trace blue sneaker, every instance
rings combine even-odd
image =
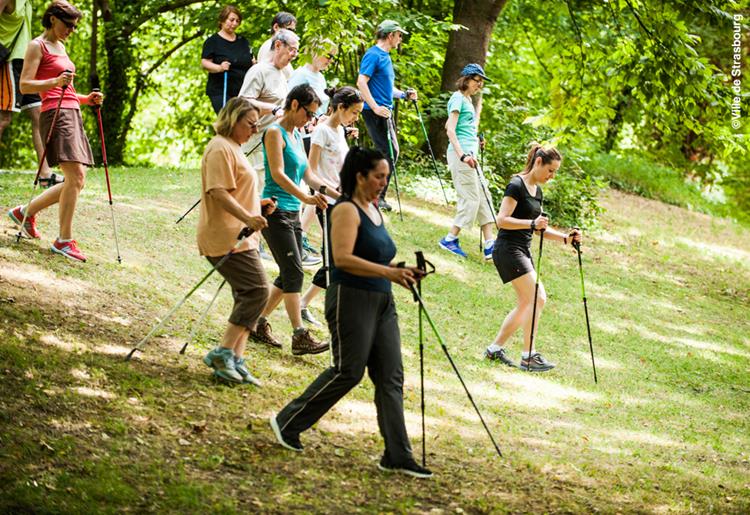
[[[483,248],[483,253],[485,261],[492,261],[493,259],[493,255],[492,257],[494,245],[493,247],[486,248],[488,247]]]
[[[246,365],[245,359],[235,356],[234,359],[236,372],[242,376],[244,383],[252,384],[258,387],[261,387],[261,382],[250,373]]]
[[[215,370],[214,375],[218,378],[230,383],[238,384],[243,382],[243,377],[237,371],[235,367],[235,358],[234,353],[231,349],[220,347],[216,347],[207,354],[203,359],[204,363]]]
[[[459,243],[459,238],[449,242],[444,238],[439,241],[439,246],[445,250],[446,250],[461,257],[466,258],[467,254],[462,250]]]

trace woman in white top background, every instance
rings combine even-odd
[[[340,185],[340,172],[348,150],[345,128],[355,124],[363,108],[363,100],[358,90],[348,85],[337,89],[333,88],[326,89],[326,93],[330,99],[329,117],[322,123],[318,124],[312,135],[311,147],[309,155],[309,165],[312,170],[330,184]],[[314,325],[321,325],[311,313],[308,306],[319,292],[327,287],[325,273],[327,264],[324,260],[323,267],[316,272],[313,283],[301,298],[302,318],[307,322]],[[327,198],[329,211],[333,205],[333,198]],[[358,136],[356,128],[350,134],[353,138]],[[318,211],[318,218],[322,227],[322,214]]]

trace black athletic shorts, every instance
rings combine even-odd
[[[519,277],[534,270],[534,267],[529,247],[523,246],[501,239],[497,239],[492,254],[494,264],[504,284],[510,282]]]

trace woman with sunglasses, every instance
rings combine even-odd
[[[477,118],[471,97],[479,92],[487,78],[481,66],[477,64],[469,64],[464,67],[456,84],[459,89],[452,94],[448,102],[448,110],[449,116],[445,126],[449,141],[447,160],[457,196],[456,216],[448,233],[438,244],[441,248],[461,257],[468,257],[459,244],[459,233],[463,228],[471,227],[477,219],[481,227],[483,242],[483,256],[486,261],[492,260],[494,215],[488,186],[482,170],[478,169],[479,165],[477,154],[480,144],[477,133]]]
[[[252,336],[255,340],[277,348],[282,346],[273,336],[267,319],[283,299],[293,329],[292,350],[293,355],[315,354],[328,350],[328,343],[320,343],[303,325],[301,316],[300,297],[304,276],[301,257],[302,250],[300,218],[299,211],[302,203],[326,209],[327,205],[325,194],[337,200],[339,195],[334,186],[321,178],[310,169],[298,129],[311,120],[321,102],[310,85],[301,85],[292,89],[287,96],[282,118],[267,129],[263,137],[263,145],[265,176],[264,198],[277,197],[277,208],[268,218],[268,227],[262,231],[265,239],[279,268],[279,275],[271,285],[269,300]],[[303,179],[311,188],[320,193],[308,194],[308,188],[300,186]]]
[[[36,214],[59,202],[59,235],[50,248],[53,252],[75,260],[85,262],[86,258],[72,238],[72,222],[79,195],[85,181],[86,167],[93,165],[93,157],[89,142],[84,132],[79,105],[101,104],[103,97],[100,92],[92,92],[87,95],[78,95],[72,85],[76,67],[67,54],[64,43],[73,32],[82,16],[80,11],[65,0],[55,0],[46,9],[42,18],[43,34],[28,44],[19,86],[23,94],[39,93],[42,97],[41,132],[44,138],[49,131],[59,103],[60,107],[47,149],[47,161],[50,166],[59,165],[65,177],[64,182],[51,187],[35,198],[26,206],[17,206],[7,214],[18,225],[23,224],[22,231],[30,238],[41,238],[36,226]]]

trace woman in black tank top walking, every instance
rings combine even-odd
[[[523,326],[524,347],[519,368],[524,370],[540,372],[550,370],[555,366],[532,348],[530,338],[535,291],[536,275],[530,251],[533,232],[544,231],[544,240],[557,240],[566,245],[581,241],[580,231],[574,230],[569,233],[563,233],[548,227],[548,219],[542,215],[543,196],[541,186],[553,178],[560,166],[562,157],[559,151],[553,147],[545,147],[533,142],[523,173],[513,176],[506,188],[497,219],[500,230],[493,251],[493,260],[504,284],[511,282],[517,297],[517,305],[506,317],[494,341],[486,350],[485,355],[488,359],[500,361],[509,366],[517,366],[508,355],[505,346],[506,342],[519,328]],[[537,334],[537,327],[546,299],[545,287],[540,282],[537,300],[536,314],[533,335]]]
[[[375,386],[375,402],[380,432],[385,441],[385,452],[378,466],[381,470],[396,471],[416,477],[430,477],[432,473],[415,462],[405,427],[403,407],[403,373],[398,322],[391,286],[392,282],[408,288],[420,272],[417,268],[400,268],[390,263],[396,254],[396,248],[385,227],[382,217],[374,203],[387,185],[389,167],[385,157],[379,151],[354,147],[347,154],[341,173],[342,198],[333,208],[331,218],[331,249],[332,261],[331,284],[326,293],[325,313],[332,338],[331,346],[333,362],[299,397],[291,402],[269,421],[280,445],[292,450],[302,451],[299,435],[314,424],[362,379],[366,367]]]

